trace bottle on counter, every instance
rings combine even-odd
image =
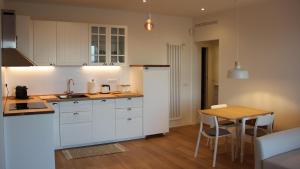
[[[95,81],[93,78],[92,80],[88,82],[88,93],[91,94],[97,94],[98,90],[97,92]]]

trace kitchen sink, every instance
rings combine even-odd
[[[85,98],[89,97],[84,94],[72,94],[70,95],[59,95],[58,98],[63,99],[71,99],[81,98]]]

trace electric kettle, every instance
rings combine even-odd
[[[110,85],[106,84],[102,84],[104,85],[101,85],[101,92],[99,93],[105,94],[109,94],[110,92]]]

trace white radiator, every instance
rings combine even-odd
[[[182,115],[180,108],[180,103],[181,83],[181,58],[183,54],[183,49],[184,45],[167,44],[167,55],[168,63],[170,66],[170,120],[176,120],[181,119]]]

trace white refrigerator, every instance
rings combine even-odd
[[[143,132],[144,136],[159,134],[164,134],[169,132],[169,123],[170,101],[170,67],[167,65],[139,65],[137,66],[131,66],[130,76],[131,86],[132,91],[139,93],[144,95],[143,102]]]

